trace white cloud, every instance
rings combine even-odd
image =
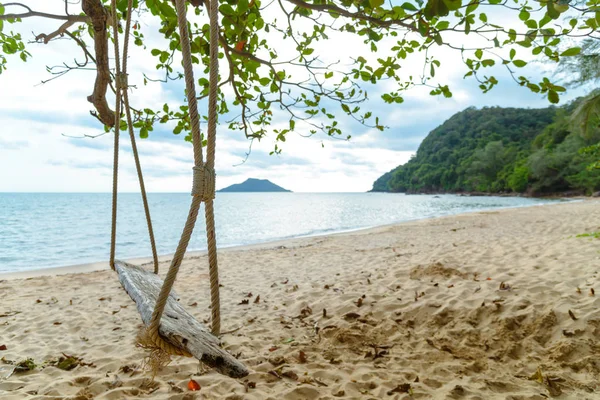
[[[522,106],[546,104],[537,95],[511,96],[512,91],[522,90],[505,79],[506,92],[499,88],[491,95],[481,95],[474,80],[463,81],[462,77],[466,71],[457,52],[436,48],[436,55],[443,62],[437,77],[442,82],[452,84],[453,98],[430,97],[428,88],[418,88],[406,94],[403,105],[382,105],[381,101],[371,102],[382,123],[391,128],[386,132],[368,129],[345,118],[338,119],[344,133],[354,137],[348,142],[317,135],[307,139],[290,133],[280,156],[268,156],[274,145],[273,137],[252,144],[252,155],[242,164],[250,144],[242,138],[242,132],[230,132],[224,124],[219,128],[217,155],[218,188],[241,182],[249,177],[265,178],[294,191],[367,191],[379,176],[409,159],[416,149],[416,144],[428,131],[454,113],[472,105],[495,104]],[[8,71],[0,75],[0,116],[2,123],[0,134],[0,169],[7,172],[0,181],[0,191],[111,191],[112,136],[107,135],[94,139],[71,139],[62,135],[97,135],[103,130],[88,113],[92,107],[85,98],[92,93],[95,71],[73,71],[43,86],[38,83],[51,77],[44,67],[83,59],[81,50],[70,40],[57,40],[47,45],[29,44],[34,59],[24,64],[15,57],[11,57]],[[138,141],[149,192],[189,191],[191,181],[192,153],[191,144],[162,131],[152,133],[150,139]],[[157,30],[157,20],[141,17],[148,50],[131,45],[129,64],[132,103],[156,109],[166,102],[177,105],[183,102],[182,83],[143,85],[143,73],[158,79],[161,75],[155,68],[156,58],[149,54],[149,49],[166,44]],[[329,40],[316,43],[315,51],[325,63],[340,62],[335,68],[347,70],[349,57],[362,54],[368,59],[378,58],[380,53],[374,53],[356,36],[332,33]],[[125,191],[138,191],[138,185],[126,132],[122,138],[120,188]],[[37,33],[53,31],[60,25],[59,21],[32,19],[10,27],[19,30],[28,41],[32,26]],[[420,74],[423,55],[416,55],[401,66],[403,76]],[[284,60],[295,50],[275,34],[272,45]],[[367,85],[371,100],[376,100],[383,91],[394,90],[393,82],[387,81],[376,87]],[[41,11],[59,12],[59,2],[29,2]],[[277,112],[275,127],[287,125],[285,113]],[[380,50],[391,48],[396,39],[389,38],[379,43]],[[460,38],[463,43],[473,45],[479,40],[472,36]],[[537,65],[525,72],[537,72],[551,66]],[[204,74],[201,68],[195,68],[196,80]],[[206,22],[203,16],[191,18],[197,23]],[[499,15],[504,23],[514,23],[505,15]],[[227,73],[226,65],[221,61],[221,76]],[[311,30],[310,25],[303,21],[300,29]],[[226,95],[232,95],[231,88],[225,88]],[[71,5],[72,14],[80,6]],[[278,17],[275,11],[269,18]]]

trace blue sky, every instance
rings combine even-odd
[[[402,105],[385,105],[378,96],[390,87],[388,82],[368,89],[370,101],[363,107],[373,109],[388,128],[383,132],[368,128],[339,117],[345,133],[353,135],[350,141],[333,140],[323,135],[305,138],[293,133],[289,136],[281,155],[269,156],[275,142],[271,136],[253,145],[250,157],[243,163],[249,144],[240,132],[230,132],[225,125],[219,127],[217,146],[217,189],[252,177],[268,179],[291,190],[307,192],[348,191],[367,191],[379,176],[409,159],[427,133],[457,112],[471,106],[545,107],[548,103],[542,97],[517,86],[500,67],[492,71],[502,82],[490,93],[482,94],[474,80],[462,80],[465,71],[456,55],[443,50],[439,57],[443,63],[436,76],[451,85],[454,95],[451,99],[428,96],[429,89],[417,88],[408,93]],[[85,192],[107,192],[111,190],[112,134],[93,139],[69,137],[100,134],[103,129],[89,113],[91,107],[85,98],[91,93],[95,76],[95,71],[75,71],[41,86],[39,82],[50,77],[44,66],[61,64],[80,56],[80,50],[69,40],[59,40],[46,45],[30,43],[29,48],[34,57],[28,64],[12,57],[8,70],[0,76],[0,169],[3,177],[0,181],[0,191]],[[191,145],[163,128],[151,133],[150,139],[138,140],[148,190],[155,192],[189,192],[193,162]],[[130,62],[130,83],[137,86],[130,93],[132,103],[139,107],[159,107],[165,102],[182,104],[181,84],[152,84],[144,86],[141,81],[143,72],[156,75],[155,62],[148,52],[160,39],[151,35],[153,21],[140,20],[147,25],[148,51],[133,50]],[[124,191],[137,191],[138,185],[127,136],[122,137],[120,187]],[[356,43],[340,42],[335,36],[316,50],[327,60],[348,60],[348,54],[361,48],[360,39]],[[49,32],[59,27],[58,22],[29,18],[18,28],[26,40],[32,39],[32,33]],[[552,65],[532,62],[520,73],[530,77],[552,74]],[[43,3],[29,1],[33,8],[58,13],[62,11],[60,0]],[[564,101],[582,94],[579,90],[565,96]],[[275,124],[287,125],[287,121],[282,119]],[[411,65],[402,66],[410,71]]]

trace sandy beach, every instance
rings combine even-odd
[[[111,270],[76,273],[78,269],[62,270],[60,275],[20,278],[0,275],[0,397],[4,400],[31,399],[338,399],[537,399],[600,399],[600,298],[598,279],[600,267],[600,240],[576,235],[600,231],[600,201],[586,201],[482,212],[412,222],[362,231],[223,250],[219,253],[223,328],[222,346],[252,369],[249,377],[235,380],[205,369],[194,359],[177,357],[152,380],[152,374],[143,368],[146,352],[134,344],[141,322],[135,306]],[[185,307],[201,321],[209,322],[209,290],[206,255],[193,255],[185,260],[175,287]],[[37,367],[29,372],[13,372],[16,363],[30,358]],[[190,378],[201,384],[199,392],[187,389]],[[58,368],[68,355],[76,362],[64,369]],[[168,258],[163,258],[162,273],[168,268]]]

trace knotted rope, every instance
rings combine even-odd
[[[195,164],[191,206],[181,238],[162,286],[148,328],[148,334],[154,342],[162,347],[165,342],[160,336],[159,332],[160,322],[163,312],[193,231],[202,200],[206,203],[205,211],[209,261],[209,270],[211,289],[211,318],[213,334],[220,335],[220,312],[219,287],[213,200],[215,196],[214,191],[214,167],[217,109],[218,75],[218,0],[210,1],[209,13],[211,30],[210,39],[210,59],[208,129],[208,139],[207,162],[203,163],[202,144],[200,132],[200,124],[193,71],[190,41],[186,12],[185,0],[175,0],[179,29],[189,114],[191,123],[191,129]]]
[[[116,101],[115,108],[115,126],[113,173],[112,210],[111,233],[110,266],[114,270],[115,251],[116,245],[117,203],[118,179],[118,161],[121,106],[122,101],[126,114],[128,129],[132,147],[144,208],[148,230],[152,251],[154,267],[154,273],[158,273],[158,259],[151,219],[144,181],[142,172],[136,143],[128,97],[127,67],[129,36],[131,25],[131,12],[133,7],[132,0],[128,0],[128,8],[127,12],[123,54],[123,69],[121,70],[119,53],[118,30],[116,0],[111,0],[111,11],[113,15],[113,39],[114,43],[116,79],[115,80]]]

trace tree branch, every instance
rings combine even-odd
[[[110,108],[106,99],[106,94],[108,85],[111,79],[108,58],[108,44],[107,25],[108,15],[100,0],[83,0],[82,4],[82,8],[86,15],[90,18],[94,31],[94,46],[96,58],[97,73],[93,93],[88,97],[88,101],[93,104],[98,112],[97,118],[105,125],[111,127],[115,125],[115,114]]]
[[[4,3],[3,5],[4,7],[13,6],[17,6],[25,8],[27,12],[18,14],[14,13],[10,14],[6,14],[0,15],[0,20],[4,20],[20,18],[38,17],[50,19],[62,20],[69,21],[73,23],[79,22],[84,23],[90,22],[90,18],[85,15],[60,15],[52,14],[41,12],[34,11],[26,5],[21,3]]]

